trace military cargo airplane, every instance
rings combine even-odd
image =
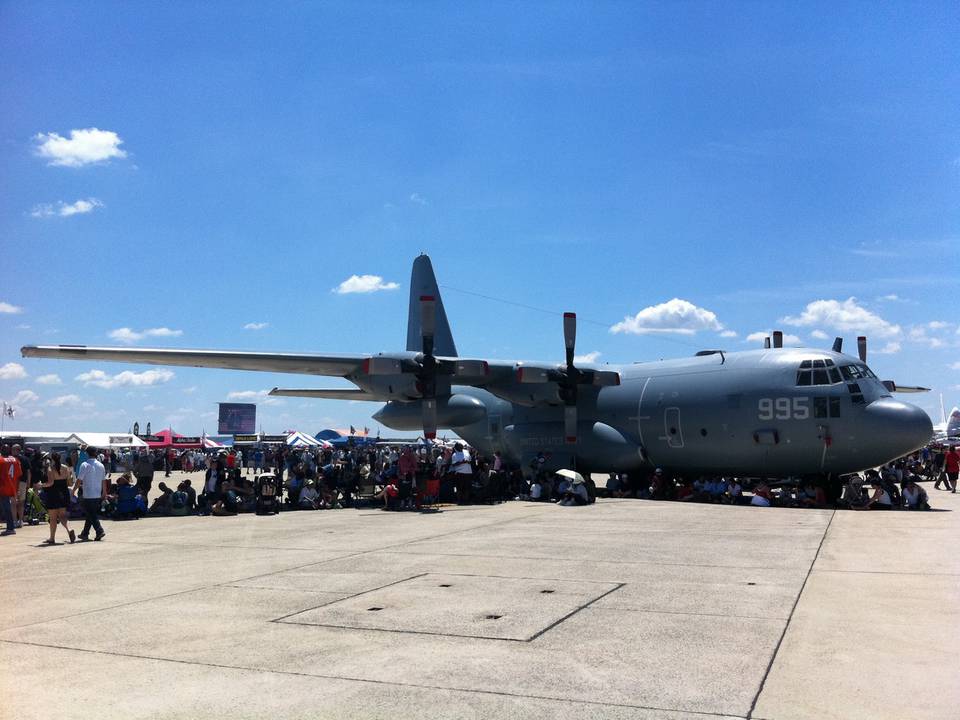
[[[844,354],[840,337],[831,350],[783,347],[782,333],[775,332],[764,349],[733,352],[705,350],[679,360],[601,366],[575,363],[576,314],[563,313],[564,364],[459,357],[429,257],[421,254],[412,265],[406,351],[363,355],[295,354],[208,350],[123,348],[64,345],[22,347],[23,357],[107,361],[249,370],[343,377],[356,386],[350,389],[273,389],[272,395],[385,402],[373,417],[394,430],[422,430],[427,438],[435,437],[438,427],[449,428],[484,453],[501,450],[506,460],[524,464],[539,451],[549,452],[548,469],[573,466],[582,472],[630,471],[655,465],[679,474],[717,473],[775,477],[841,474],[874,467],[924,446],[932,437],[932,421],[922,409],[894,399],[891,392],[926,390],[879,380],[866,364],[866,337],[858,338],[858,359]]]

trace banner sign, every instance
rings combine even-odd
[[[219,403],[218,434],[256,434],[256,405],[241,403]]]
[[[286,441],[287,435],[265,435],[261,438],[263,442],[272,443],[282,443]]]
[[[159,443],[164,441],[163,437],[148,434],[140,436],[140,439],[148,443]]]
[[[133,445],[133,439],[131,435],[110,435],[109,438],[109,445]]]
[[[181,444],[198,444],[201,442],[201,438],[199,436],[195,437],[182,436],[180,437],[174,437],[172,441],[174,445]]]

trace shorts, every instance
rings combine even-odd
[[[960,473],[956,472],[946,472],[947,477],[950,481],[952,483],[956,483],[958,479],[958,475],[960,475]]]

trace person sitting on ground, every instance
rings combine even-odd
[[[734,477],[726,480],[726,487],[723,502],[731,504],[739,505],[744,503],[744,499],[742,491],[742,486],[738,478]]]
[[[193,508],[195,504],[195,492],[189,486],[189,480],[185,480],[179,484],[176,491],[171,494],[169,504],[169,513],[173,516],[184,516],[192,513]],[[187,491],[188,487],[193,496],[192,500],[190,495]]]
[[[300,492],[297,504],[300,509],[305,510],[314,510],[318,509],[319,495],[315,486],[315,481],[311,480],[307,480]]]
[[[871,484],[873,490],[873,494],[865,505],[856,509],[869,510],[889,510],[893,509],[893,503],[889,493],[884,487],[879,478],[875,478]]]
[[[137,499],[141,495],[139,490],[134,484],[134,479],[129,471],[123,474],[118,478],[116,486],[116,502],[115,519],[138,519],[140,515]]]
[[[622,487],[622,483],[618,474],[614,472],[610,472],[606,484],[606,491],[607,497],[612,497],[610,498],[618,497]]]
[[[381,491],[375,495],[373,499],[382,499],[384,503],[384,510],[394,510],[398,508],[399,488],[395,476],[388,480]]]
[[[766,484],[762,483],[757,485],[753,492],[753,496],[750,503],[752,506],[769,507],[772,505],[772,497],[770,489]]]
[[[856,508],[862,506],[865,502],[865,500],[862,488],[863,484],[863,478],[859,475],[855,473],[847,476],[846,481],[843,487],[840,503],[851,508]]]
[[[709,480],[705,488],[708,495],[708,501],[714,503],[718,503],[722,501],[726,492],[726,482],[717,476]]]
[[[165,483],[161,481],[158,486],[161,493],[153,502],[148,510],[148,514],[165,515],[171,514],[171,500],[174,493]]]
[[[902,494],[902,499],[904,507],[908,510],[930,510],[930,507],[927,492],[912,478],[907,480],[907,483]]]
[[[825,494],[822,488],[814,484],[812,480],[807,480],[798,492],[797,503],[800,507],[815,508],[824,508],[826,505],[826,499]]]
[[[579,478],[575,478],[567,485],[559,504],[564,506],[581,505],[587,505],[589,502],[589,495],[584,481]]]

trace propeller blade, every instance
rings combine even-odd
[[[437,405],[436,400],[431,398],[422,400],[422,415],[424,435],[425,439],[435,439],[437,432]]]
[[[577,442],[577,409],[576,405],[568,405],[564,407],[564,425],[565,443],[572,444]]]
[[[773,348],[778,349],[783,347],[783,331],[773,331]]]
[[[889,391],[899,393],[916,393],[929,392],[930,388],[919,386],[908,386],[899,384],[889,380],[887,381],[882,381],[882,383]]]
[[[602,387],[609,386],[619,386],[621,381],[619,373],[611,371],[595,371],[593,378],[593,385]]]
[[[566,358],[568,367],[572,367],[575,349],[576,337],[576,314],[572,312],[565,312],[563,316],[563,328],[566,353]]]
[[[421,323],[421,337],[431,337],[435,334],[436,304],[435,297],[425,295],[420,297]]]
[[[858,353],[859,357],[862,362],[866,363],[867,359],[867,340],[866,336],[858,336],[857,340],[858,348]]]
[[[363,373],[367,375],[387,375],[400,374],[402,371],[401,361],[396,359],[381,357],[372,357],[364,360],[362,366]]]
[[[836,337],[832,347],[832,351],[836,353],[841,353],[842,349],[843,337]]]
[[[769,336],[764,338],[764,348],[766,349],[770,349],[771,347],[771,339]]]

